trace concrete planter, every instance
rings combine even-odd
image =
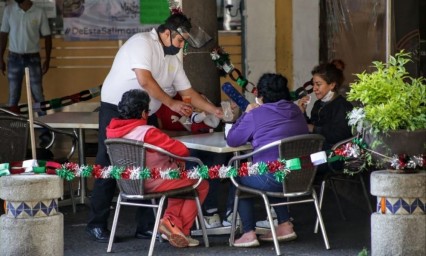
[[[48,256],[60,256],[64,254],[63,225],[63,215],[58,212],[58,200],[63,194],[63,182],[58,176],[52,175],[12,175],[0,177],[0,197],[6,201],[6,213],[0,217],[0,254],[7,256],[17,255]]]
[[[377,207],[376,212],[371,215],[371,237],[372,241],[371,248],[373,256],[392,255],[422,256],[426,255],[426,208],[426,171],[420,171],[416,173],[406,174],[398,174],[385,171],[376,171],[371,174],[371,194],[377,196]]]

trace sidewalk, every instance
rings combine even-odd
[[[313,232],[315,221],[315,212],[313,204],[292,205],[290,209],[291,214],[294,219],[295,230],[298,235],[298,240],[280,243],[282,255],[337,255],[341,256],[348,255],[357,255],[365,247],[370,253],[370,215],[365,208],[359,209],[356,205],[342,199],[344,210],[348,220],[342,220],[335,205],[334,199],[330,192],[325,200],[322,212],[331,248],[326,251],[321,233],[315,234]],[[106,253],[107,245],[89,240],[85,232],[86,222],[88,214],[88,206],[78,204],[77,213],[73,215],[71,207],[61,207],[60,211],[64,214],[64,255],[69,256],[92,255],[147,255],[150,240],[137,239],[133,237],[135,230],[135,223],[134,219],[135,207],[129,207],[123,206],[120,215],[117,231],[117,235],[121,241],[113,244],[113,253]],[[162,243],[157,242],[154,249],[154,255],[171,255],[175,256],[182,255],[248,255],[275,256],[273,243],[262,243],[260,247],[254,248],[241,248],[229,247],[228,243],[229,235],[221,236],[209,236],[210,248],[205,248],[202,242],[199,247],[187,248],[174,248],[166,242]],[[110,222],[115,211],[111,209]],[[203,237],[194,237],[201,241]],[[263,212],[264,210],[259,207],[259,212]]]

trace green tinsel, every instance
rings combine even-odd
[[[258,165],[258,173],[261,175],[263,175],[267,173],[268,171],[268,167],[266,163],[264,162],[260,162]]]
[[[281,182],[285,179],[286,173],[285,171],[276,171],[274,174],[275,180],[279,182]]]
[[[181,171],[177,170],[173,169],[175,170],[170,170],[169,173],[170,178],[175,179],[179,179],[180,177],[180,172]]]
[[[91,177],[93,170],[93,166],[87,166],[83,168],[82,167],[81,176],[84,177]]]
[[[140,179],[147,179],[151,178],[151,173],[150,169],[146,168],[144,168],[144,169],[140,171],[139,176]]]
[[[235,167],[231,167],[228,173],[227,172],[227,177],[237,177],[238,175],[238,171]]]
[[[115,179],[121,179],[121,175],[125,169],[124,167],[118,167],[114,166],[111,171],[110,176]]]
[[[209,179],[208,167],[204,165],[203,165],[199,167],[199,173],[200,177],[202,177],[204,179]]]
[[[75,174],[74,173],[69,171],[65,168],[60,168],[62,169],[57,169],[56,172],[58,176],[68,181],[71,181],[75,178]]]

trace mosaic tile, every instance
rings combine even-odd
[[[384,214],[396,214],[400,215],[417,214],[426,214],[426,204],[425,206],[426,199],[424,198],[386,198],[386,213]],[[378,197],[376,211],[377,209],[377,212],[381,213],[381,197]]]
[[[6,204],[6,213],[8,217],[19,218],[45,217],[58,214],[58,207],[57,198],[52,200],[48,200],[37,202],[12,202],[8,201]]]

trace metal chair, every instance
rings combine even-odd
[[[279,155],[281,159],[285,159],[300,158],[302,167],[302,170],[291,171],[285,178],[283,182],[283,192],[272,192],[264,191],[239,184],[235,178],[231,176],[231,182],[236,186],[236,190],[233,213],[237,212],[239,198],[243,196],[259,196],[263,199],[267,214],[270,226],[274,228],[273,219],[271,213],[271,206],[276,206],[306,203],[314,203],[317,215],[319,219],[326,250],[330,248],[318,201],[317,195],[312,185],[316,172],[316,168],[310,161],[310,154],[320,151],[324,140],[323,136],[315,134],[308,134],[295,136],[275,141],[261,147],[256,150],[249,153],[231,158],[228,164],[229,166],[244,159],[251,159],[252,156],[260,152],[277,146],[279,150]],[[236,214],[233,214],[230,242],[231,247],[235,242]],[[275,230],[276,229],[271,229],[277,256],[281,254]],[[282,202],[273,204],[269,202],[268,197],[273,197],[287,199]]]
[[[320,208],[322,207],[325,190],[327,184],[329,184],[332,191],[334,195],[338,208],[340,214],[343,220],[347,220],[343,210],[338,193],[336,188],[335,181],[339,181],[360,184],[363,195],[369,211],[371,213],[373,213],[372,205],[366,185],[364,179],[363,172],[355,169],[353,175],[346,174],[343,170],[345,168],[351,169],[352,168],[358,168],[359,164],[355,163],[360,159],[354,159],[353,162],[345,165],[343,163],[339,166],[330,161],[328,164],[328,168],[329,172],[326,174],[322,180],[321,185],[319,197],[319,202]],[[357,136],[354,136],[347,139],[341,141],[333,145],[331,149],[333,151],[345,144],[352,141]],[[315,232],[317,232],[318,226],[318,219],[315,228]]]
[[[29,134],[30,121],[27,117],[19,115],[4,109],[0,109],[0,136],[4,142],[0,150],[0,162],[9,162],[22,161],[31,158],[28,153],[29,142],[30,132]],[[68,162],[72,155],[74,154],[77,142],[77,136],[74,132],[69,132],[53,128],[42,122],[34,120],[35,127],[44,129],[50,133],[51,140],[42,148],[37,148],[36,151],[37,159],[42,154],[48,156],[50,159],[38,159],[41,160],[51,160],[60,163]],[[50,151],[55,144],[55,143],[59,141],[59,136],[69,140],[71,144],[69,151],[60,156],[56,155],[56,158]],[[76,204],[74,198],[74,192],[72,188],[72,183],[68,181],[70,193],[70,198],[74,214],[76,211]]]
[[[206,247],[210,247],[206,231],[201,205],[196,188],[198,187],[202,180],[201,177],[196,184],[189,186],[171,190],[165,192],[149,193],[144,190],[144,180],[117,180],[117,184],[120,192],[117,201],[107,252],[111,252],[114,237],[116,230],[121,205],[152,208],[157,210],[153,233],[154,234],[158,233],[159,224],[163,211],[165,199],[171,197],[175,198],[180,197],[195,199],[197,205],[199,222],[203,231],[203,238]],[[109,156],[112,165],[126,167],[134,166],[143,169],[146,163],[146,156],[145,154],[147,150],[156,152],[167,155],[175,159],[193,162],[201,166],[203,164],[200,159],[193,157],[181,157],[173,154],[158,147],[141,141],[121,138],[115,138],[113,139],[106,139],[105,142]],[[157,235],[153,235],[150,244],[148,255],[152,255]],[[132,202],[132,200],[151,200],[153,204],[136,202]]]

